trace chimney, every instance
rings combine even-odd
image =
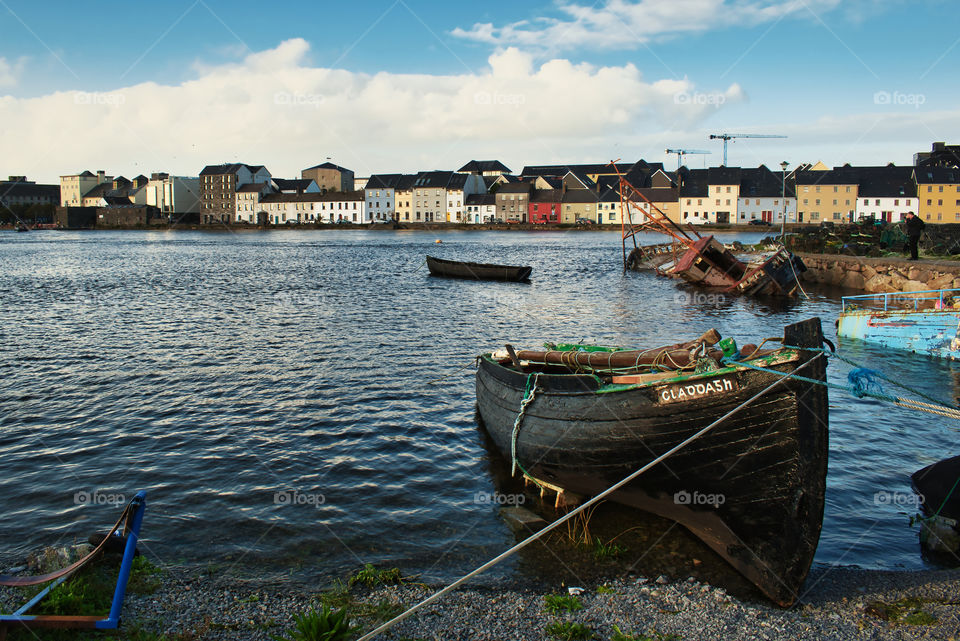
[[[103,170],[98,170],[97,173],[97,180],[98,184],[105,182],[105,171]]]

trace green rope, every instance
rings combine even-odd
[[[518,467],[522,473],[543,489],[541,485],[528,473],[520,463],[518,459],[516,450],[520,427],[526,410],[528,405],[533,402],[536,391],[539,372],[528,374],[528,375],[522,400],[520,405],[520,409],[514,424],[511,442],[511,453],[512,465],[511,474],[515,475]]]

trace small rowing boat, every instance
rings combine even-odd
[[[515,266],[455,261],[426,256],[428,269],[433,276],[469,279],[476,280],[493,280],[518,282],[529,280],[532,269],[530,266]]]
[[[482,423],[500,452],[529,479],[581,495],[596,496],[730,412],[735,414],[610,496],[613,500],[668,518],[686,527],[781,607],[793,604],[812,563],[822,524],[827,465],[828,409],[826,381],[826,357],[820,349],[823,338],[819,318],[787,326],[777,349],[760,349],[766,344],[737,346],[731,338],[720,342],[715,329],[692,341],[646,350],[560,345],[544,350],[495,352],[479,356],[476,380],[477,404]]]

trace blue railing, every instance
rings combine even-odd
[[[910,292],[894,292],[847,296],[841,297],[841,307],[844,312],[856,309],[895,310],[911,309],[918,310],[924,301],[933,301],[933,309],[942,309],[953,304],[952,298],[960,298],[960,289],[941,289]]]

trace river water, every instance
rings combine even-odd
[[[651,274],[621,273],[619,235],[605,232],[377,232],[344,230],[247,232],[42,232],[3,235],[0,241],[0,369],[0,558],[12,560],[42,545],[81,539],[115,519],[118,504],[140,489],[149,491],[143,546],[161,562],[208,565],[254,574],[307,579],[340,575],[366,562],[396,566],[429,578],[450,579],[501,552],[516,540],[498,513],[497,457],[490,456],[475,420],[473,357],[505,343],[536,347],[547,341],[651,346],[691,339],[712,326],[742,342],[780,335],[784,324],[819,315],[831,338],[839,305],[838,293],[818,290],[795,302],[713,297]],[[816,564],[913,569],[930,566],[919,551],[909,473],[954,453],[958,427],[936,416],[919,414],[831,390],[831,448],[826,515]],[[957,397],[959,371],[946,362],[841,342],[845,356],[947,401]],[[531,284],[480,283],[431,278],[423,264],[426,255],[534,266]],[[508,563],[492,575],[514,577],[540,572],[544,563]],[[850,367],[834,358],[829,379],[842,384]],[[757,232],[721,235],[722,239],[758,240]]]

